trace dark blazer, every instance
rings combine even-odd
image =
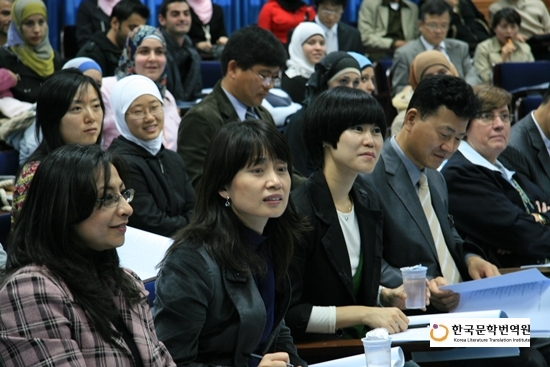
[[[501,154],[498,159],[507,167],[526,176],[544,192],[546,198],[550,198],[550,157],[531,113],[519,121],[512,127],[510,139],[507,147]]]
[[[441,271],[433,238],[416,190],[411,181],[405,166],[389,141],[384,144],[380,159],[372,174],[363,176],[375,187],[380,196],[381,207],[384,213],[383,254],[384,263],[382,269],[381,284],[386,287],[395,288],[402,284],[400,268],[420,264],[427,266],[427,277],[434,277],[441,276]],[[464,241],[460,238],[448,214],[448,204],[447,189],[444,178],[438,171],[426,168],[430,192],[433,206],[440,223],[447,246],[456,264],[463,280],[470,279],[464,257],[463,248]]]
[[[206,152],[211,141],[222,126],[233,121],[239,121],[239,118],[234,108],[221,86],[221,82],[218,82],[211,93],[204,98],[201,102],[192,108],[184,115],[178,130],[178,152],[184,160],[189,177],[196,189],[202,175]],[[262,120],[274,124],[271,114],[262,106],[254,107],[255,114]]]
[[[129,225],[141,229],[154,233],[170,237],[179,229],[187,225],[191,219],[195,202],[195,192],[186,173],[184,164],[180,156],[176,153],[163,147],[157,154],[153,155],[143,148],[119,135],[109,146],[109,150],[119,154],[125,159],[129,167],[130,179],[126,187],[135,189],[135,195],[132,205],[134,211],[129,220]]]
[[[348,52],[353,51],[363,55],[363,46],[361,40],[361,35],[357,29],[343,22],[339,22],[337,28],[338,50]]]
[[[5,68],[20,76],[20,79],[15,87],[10,88],[10,90],[13,94],[14,98],[24,102],[35,103],[37,100],[39,92],[43,83],[48,77],[43,77],[39,75],[33,70],[23,64],[17,55],[8,48],[0,47],[0,67]],[[53,61],[54,65],[54,71],[60,70],[62,66],[61,58],[58,52],[54,50],[54,57]]]
[[[306,215],[312,229],[305,233],[302,241],[296,246],[289,273],[292,285],[292,301],[286,316],[286,321],[295,339],[303,340],[333,339],[342,334],[340,330],[334,335],[320,334],[306,334],[305,332],[313,306],[348,306],[353,305],[376,306],[382,259],[382,235],[383,217],[378,197],[369,184],[361,184],[355,183],[350,193],[353,201],[360,233],[363,262],[361,286],[356,298],[353,289],[353,282],[348,251],[331,194],[322,171],[318,170],[311,175],[305,183],[292,192],[292,199],[300,213]]]
[[[446,180],[449,194],[449,211],[453,216],[458,231],[463,238],[470,240],[483,248],[490,261],[499,267],[514,267],[543,262],[545,257],[550,257],[550,226],[544,226],[536,222],[531,214],[527,213],[521,197],[517,190],[506,180],[502,177],[501,173],[472,163],[458,150],[449,160],[441,171]],[[516,173],[513,177],[529,197],[533,203],[537,200],[548,203],[550,198],[544,196],[541,190],[522,174]],[[497,253],[496,249],[503,249],[513,253],[502,255]],[[537,212],[536,207],[531,212]]]
[[[159,340],[163,341],[178,366],[223,366],[248,367],[248,355],[254,351],[262,337],[266,314],[265,305],[252,276],[242,274],[220,267],[208,254],[198,239],[196,243],[184,245],[168,256],[159,274],[156,284],[155,315],[155,326]],[[290,332],[283,319],[290,301],[290,284],[287,278],[284,286],[276,290],[274,323],[272,331],[264,345],[261,354],[283,351],[289,353],[291,363],[298,366],[308,367],[298,356]]]

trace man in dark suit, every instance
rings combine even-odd
[[[449,60],[455,67],[460,77],[464,79],[471,85],[476,85],[482,82],[472,63],[469,54],[469,45],[463,41],[447,38],[446,37],[451,21],[449,5],[443,0],[431,0],[424,3],[420,9],[419,29],[421,36],[409,42],[395,51],[392,68],[391,69],[392,91],[394,95],[402,90],[408,83],[410,65],[415,57],[420,53],[429,50],[438,50],[445,54]]]
[[[541,105],[514,125],[511,130],[511,136],[507,147],[499,157],[505,166],[529,177],[529,179],[542,189],[546,196],[550,198],[550,92],[550,88],[545,92]]]
[[[196,189],[202,175],[205,156],[210,142],[223,125],[232,121],[240,121],[250,118],[257,118],[270,123],[274,123],[272,116],[261,104],[276,80],[280,69],[286,62],[286,53],[283,46],[277,38],[270,32],[255,26],[249,26],[240,29],[231,35],[221,57],[221,63],[223,78],[215,86],[212,92],[184,115],[178,130],[178,152],[184,160],[188,175]]]
[[[477,114],[479,103],[469,85],[459,78],[445,75],[437,75],[421,81],[411,99],[402,130],[385,143],[380,159],[373,173],[365,176],[377,190],[381,197],[380,203],[384,213],[383,258],[385,262],[382,267],[381,285],[393,288],[402,284],[400,268],[420,264],[428,268],[427,274],[430,279],[431,304],[440,310],[451,310],[458,305],[459,295],[452,292],[439,290],[439,286],[457,281],[487,277],[500,274],[495,266],[471,252],[477,246],[463,242],[455,229],[447,207],[448,195],[444,178],[436,169],[455,152],[466,131],[468,121]],[[421,201],[418,185],[422,175],[426,176],[431,198],[432,216],[428,217]],[[452,281],[443,277],[445,262],[452,267],[453,262],[458,273]],[[437,226],[440,233],[432,233]],[[471,247],[465,252],[465,245]]]
[[[363,48],[359,31],[355,28],[345,23],[340,21],[342,15],[348,0],[315,0],[317,14],[314,21],[321,26],[325,32],[326,53],[337,51],[352,51],[363,54]]]

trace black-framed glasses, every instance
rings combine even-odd
[[[134,189],[127,189],[118,194],[107,194],[102,198],[95,201],[101,205],[107,208],[112,208],[117,207],[119,202],[121,198],[125,199],[128,204],[133,200],[135,191]]]
[[[277,84],[279,80],[279,77],[272,77],[274,76],[268,77],[264,76],[252,69],[249,69],[262,80],[262,84],[264,87],[268,87],[268,86]]]

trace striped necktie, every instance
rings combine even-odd
[[[419,186],[418,195],[427,220],[429,225],[430,229],[435,245],[439,263],[443,277],[445,278],[448,284],[455,284],[461,282],[460,274],[456,265],[447,247],[438,218],[433,208],[426,173],[422,171],[419,181]]]
[[[249,107],[247,107],[245,115],[245,120],[252,119],[256,119],[256,116],[254,112],[253,108]]]

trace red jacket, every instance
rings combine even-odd
[[[258,17],[258,26],[272,32],[283,44],[287,44],[287,38],[289,31],[295,28],[300,23],[304,21],[313,21],[316,15],[314,8],[312,6],[304,5],[294,12],[292,13],[282,8],[276,0],[269,0],[262,8]]]

